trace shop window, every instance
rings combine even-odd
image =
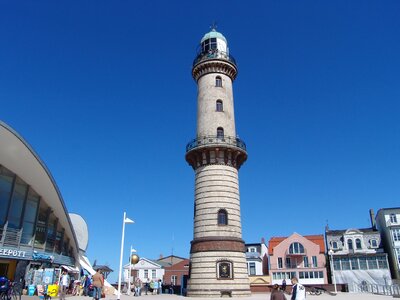
[[[228,223],[228,218],[227,211],[224,209],[222,209],[218,211],[218,225],[227,225]]]

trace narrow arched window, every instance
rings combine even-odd
[[[356,239],[356,249],[362,249],[361,240],[360,239]]]
[[[219,76],[216,77],[215,86],[218,87],[222,87],[222,78]]]
[[[228,220],[227,211],[224,209],[220,209],[218,212],[218,225],[226,225],[228,224]]]
[[[224,129],[222,127],[218,127],[217,130],[217,138],[224,138]]]
[[[223,104],[222,100],[217,100],[216,103],[216,111],[218,112],[222,112],[223,110]]]
[[[348,239],[347,242],[348,246],[348,250],[353,250],[353,241],[350,239]]]

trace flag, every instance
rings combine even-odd
[[[134,221],[127,217],[126,217],[124,221],[124,223],[129,223],[127,224],[134,223]]]

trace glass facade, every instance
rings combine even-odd
[[[364,257],[366,256],[350,257],[352,258],[346,257],[334,258],[333,262],[334,266],[334,270],[357,270],[361,269],[362,270],[385,269],[389,269],[387,261],[387,257],[384,255],[378,255],[376,256],[372,256]]]
[[[64,228],[60,228],[57,216],[53,213],[51,209],[30,186],[15,174],[0,164],[0,228],[0,232],[20,232],[20,234],[14,236],[14,241],[8,241],[17,246],[29,246],[36,250],[45,251],[49,253],[61,254],[72,257],[72,249],[69,245],[69,241],[64,234]]]

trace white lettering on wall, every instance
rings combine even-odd
[[[19,250],[9,249],[0,248],[0,256],[4,256],[19,257],[25,257],[27,252]]]

